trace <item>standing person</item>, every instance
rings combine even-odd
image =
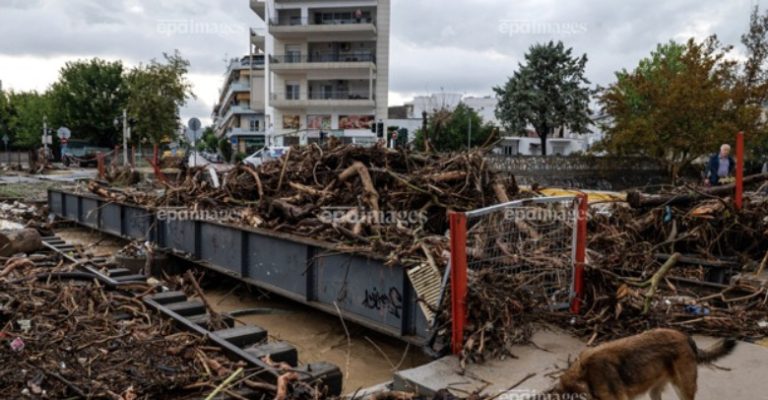
[[[735,169],[735,161],[730,155],[731,146],[727,144],[722,144],[718,153],[711,156],[708,165],[709,183],[713,185],[719,184],[721,178],[726,178],[732,175]]]
[[[355,18],[357,23],[361,23],[363,14],[362,10],[358,8],[354,13]]]

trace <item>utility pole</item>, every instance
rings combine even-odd
[[[128,155],[128,139],[130,135],[130,128],[128,124],[127,109],[124,109],[123,112],[123,166],[127,168],[129,164]]]
[[[47,116],[43,116],[43,128],[42,141],[43,143],[46,156],[46,158],[48,153],[47,138],[47,131],[48,133],[47,124]]]

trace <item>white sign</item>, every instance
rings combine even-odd
[[[67,139],[71,137],[71,131],[66,127],[60,127],[57,131],[57,136],[62,139]]]

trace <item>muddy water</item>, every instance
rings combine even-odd
[[[205,291],[213,307],[220,311],[230,311],[249,308],[269,308],[272,312],[238,317],[238,320],[265,328],[272,338],[289,342],[297,348],[301,363],[320,361],[327,361],[339,366],[345,375],[344,391],[348,393],[391,380],[396,368],[405,369],[421,365],[429,361],[419,348],[407,345],[397,340],[381,335],[358,326],[348,324],[352,345],[348,345],[347,337],[339,318],[287,300],[277,299],[270,300],[258,299],[257,294],[240,291],[230,294],[224,287]]]
[[[216,284],[214,288],[208,288],[212,281],[217,280],[216,275],[210,275],[205,290],[209,302],[219,311],[230,311],[257,308],[267,309],[267,313],[237,317],[240,322],[260,326],[268,331],[272,339],[289,342],[297,348],[301,363],[327,361],[339,366],[345,375],[344,389],[347,393],[391,380],[396,369],[408,369],[431,361],[419,349],[394,339],[348,323],[346,327],[350,330],[351,346],[347,341],[347,337],[339,318],[294,302],[260,292],[255,289],[249,290],[234,280],[226,279],[227,284]],[[80,244],[96,256],[108,257],[114,254],[128,242],[83,228],[74,227],[57,229],[56,233],[63,239],[73,244]]]

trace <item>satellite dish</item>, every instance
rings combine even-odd
[[[57,131],[57,136],[62,139],[67,139],[71,137],[71,131],[66,127],[60,127]]]

